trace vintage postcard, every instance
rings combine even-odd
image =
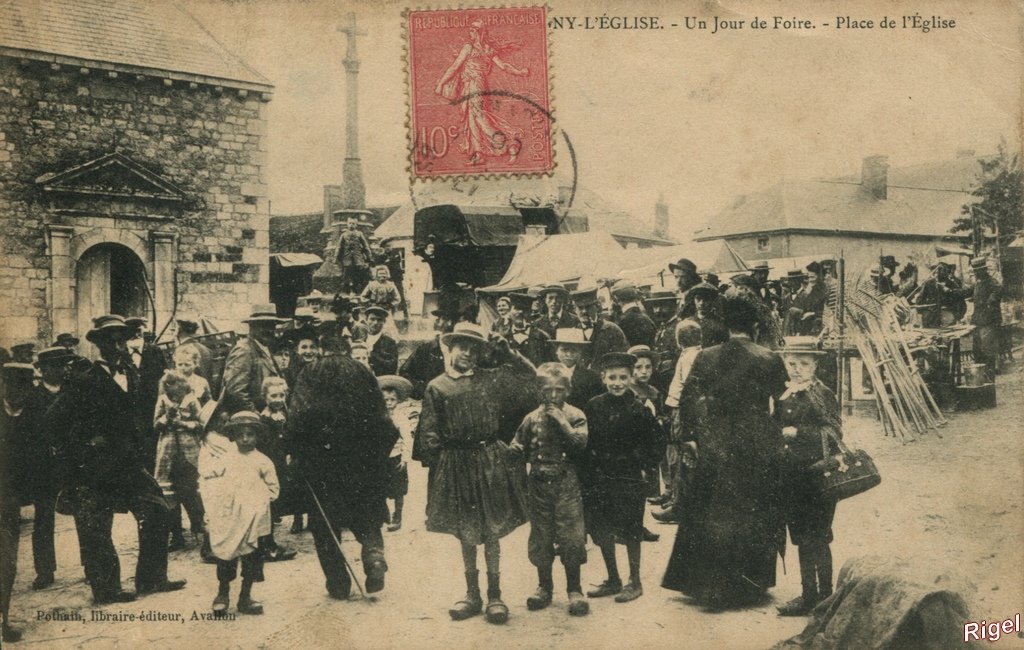
[[[385,0],[4,0],[0,6],[0,630],[5,648],[682,648],[843,650],[1022,646],[1024,494],[1024,170],[1024,7],[1019,0],[571,0],[478,2]]]

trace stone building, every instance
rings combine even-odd
[[[229,52],[186,11],[172,3],[95,0],[14,0],[0,4],[0,313],[0,346],[25,337],[47,344],[58,331],[85,332],[93,315],[110,312],[147,317],[160,332],[175,313],[197,313],[224,327],[234,327],[253,303],[267,301],[269,207],[265,177],[267,103],[273,90],[269,81]]]

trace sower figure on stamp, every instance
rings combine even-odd
[[[588,422],[589,434],[584,464],[584,501],[587,531],[601,551],[608,577],[600,586],[588,592],[588,598],[616,595],[615,601],[621,603],[638,599],[643,592],[640,576],[641,547],[645,506],[645,491],[644,470],[658,463],[665,447],[663,434],[655,416],[637,397],[630,387],[637,357],[626,353],[608,353],[601,359],[602,377],[606,392],[590,400],[584,410]],[[623,587],[617,564],[615,549],[617,542],[626,545],[629,565],[629,582]]]
[[[547,363],[538,368],[537,375],[543,404],[524,418],[509,447],[513,453],[522,454],[530,465],[529,482],[529,507],[531,528],[529,542],[529,559],[538,570],[539,584],[537,592],[526,601],[530,610],[544,609],[551,603],[553,588],[552,566],[557,552],[565,569],[570,615],[579,616],[589,613],[589,605],[582,595],[580,565],[586,562],[585,531],[581,491],[576,464],[586,446],[587,432],[586,417],[582,411],[566,403],[571,381],[569,370],[557,363]]]
[[[36,365],[41,375],[38,385],[33,386],[26,401],[19,428],[21,435],[19,461],[28,471],[24,487],[34,507],[34,517],[32,537],[33,558],[36,577],[32,585],[33,589],[38,590],[53,584],[56,567],[54,540],[55,510],[59,479],[55,466],[51,443],[47,438],[44,424],[46,411],[56,400],[69,376],[69,365],[75,355],[65,347],[51,347],[38,352]]]
[[[493,65],[511,75],[523,77],[529,75],[529,69],[519,68],[503,60],[501,56],[509,46],[503,46],[490,38],[487,34],[482,20],[472,20],[469,29],[469,42],[465,43],[456,58],[437,81],[435,93],[449,100],[459,100],[464,122],[461,149],[468,154],[470,164],[482,164],[484,156],[499,156],[508,155],[508,163],[514,163],[522,146],[518,130],[491,110],[491,97],[487,94],[490,88],[488,81]]]
[[[120,579],[120,563],[111,535],[114,513],[131,511],[138,524],[139,555],[136,570],[135,583],[138,594],[178,590],[185,586],[186,580],[168,580],[167,573],[169,512],[159,486],[146,468],[153,461],[146,453],[137,422],[139,379],[134,367],[127,359],[128,326],[120,315],[105,315],[96,318],[86,338],[98,348],[101,358],[72,380],[47,412],[46,425],[51,440],[55,440],[63,479],[63,492],[59,499],[74,515],[84,567],[96,604],[132,601],[136,594],[122,590]]]
[[[483,608],[477,566],[477,547],[483,544],[488,578],[486,617],[490,623],[504,623],[508,617],[508,608],[501,599],[500,576],[500,539],[527,521],[525,474],[523,466],[510,456],[507,445],[498,438],[503,408],[514,393],[523,391],[535,374],[534,367],[523,357],[511,351],[505,339],[498,339],[495,361],[502,365],[492,369],[479,369],[478,361],[488,343],[483,327],[459,322],[452,333],[443,335],[440,343],[448,348],[445,373],[430,382],[425,391],[413,458],[429,467],[427,513],[428,531],[455,535],[460,541],[467,585],[466,597],[448,611],[453,620],[463,620],[481,613]]]
[[[398,431],[388,417],[383,396],[371,370],[342,353],[343,339],[337,334],[322,339],[323,356],[307,367],[299,377],[291,398],[285,443],[286,451],[292,455],[297,483],[307,490],[309,523],[329,596],[338,599],[348,599],[352,582],[346,571],[345,559],[334,535],[344,528],[350,529],[362,547],[362,562],[366,575],[366,591],[372,593],[382,590],[387,566],[381,529],[388,516],[386,493],[389,477],[389,455],[398,437]]]

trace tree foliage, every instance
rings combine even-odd
[[[1024,181],[1019,153],[1009,154],[1005,140],[999,144],[997,155],[991,158],[980,159],[979,186],[971,193],[978,198],[977,202],[964,205],[961,210],[962,216],[955,219],[951,232],[955,233],[966,232],[968,241],[971,238],[974,226],[973,216],[977,216],[981,226],[993,233],[997,223],[1000,239],[1012,239],[1016,233],[1024,229],[1024,201],[1022,201],[1022,185]]]

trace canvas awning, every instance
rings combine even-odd
[[[635,280],[640,286],[649,285],[656,289],[675,286],[675,282],[669,267],[669,263],[674,263],[680,258],[688,258],[697,266],[698,272],[713,272],[720,275],[747,271],[747,264],[725,240],[713,240],[701,242],[692,242],[675,246],[627,250],[631,264],[619,277]]]
[[[618,276],[628,263],[629,257],[626,250],[621,247],[610,234],[603,232],[586,232],[561,235],[523,235],[519,237],[515,256],[504,276],[497,284],[479,289],[480,293],[491,294],[525,290],[530,287],[550,283],[562,283],[578,281],[582,278],[613,278]]]
[[[446,204],[422,208],[415,213],[414,232],[414,250],[421,250],[426,244],[429,237],[433,237],[437,244],[456,245],[495,246],[514,246],[525,231],[523,217],[519,211],[509,206],[460,206],[452,204]]]
[[[315,266],[323,263],[323,259],[317,255],[309,253],[277,253],[270,255],[270,259],[278,264],[282,268]]]

